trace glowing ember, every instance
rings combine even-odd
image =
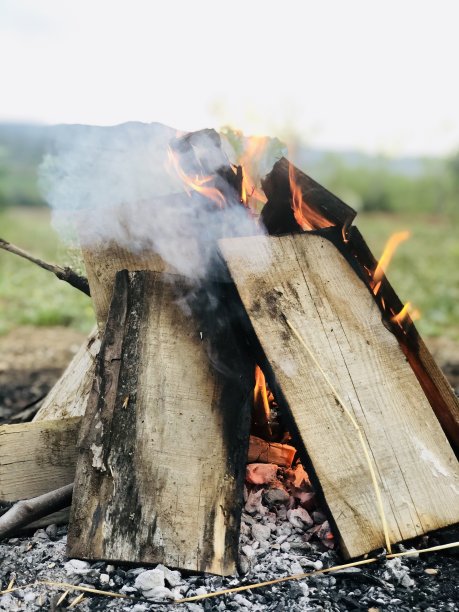
[[[304,200],[300,186],[297,184],[295,174],[295,167],[289,162],[289,177],[290,189],[292,197],[292,207],[295,219],[299,226],[304,230],[314,230],[332,226],[332,223],[309,206]]]
[[[374,285],[373,286],[373,291],[375,295],[378,293],[381,283],[380,282],[382,279],[399,244],[408,239],[411,235],[409,231],[401,231],[393,234],[389,239],[386,244],[382,255],[372,275]]]
[[[201,177],[196,176],[193,178],[186,174],[181,167],[179,160],[178,155],[172,151],[170,147],[168,149],[168,160],[171,166],[182,181],[188,194],[194,191],[213,201],[215,203],[222,209],[225,205],[225,199],[222,193],[215,187],[208,186],[208,183],[213,180],[211,176]]]

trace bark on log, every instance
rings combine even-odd
[[[80,435],[75,493],[68,539],[69,556],[141,563],[161,563],[188,570],[230,574],[235,568],[250,419],[250,409],[246,401],[251,395],[254,362],[246,367],[240,355],[226,342],[237,366],[234,377],[225,378],[211,367],[205,348],[208,332],[178,307],[176,291],[183,291],[184,279],[149,272],[118,273],[94,383]]]
[[[343,549],[348,556],[357,556],[384,545],[384,537],[368,467],[356,431],[337,404],[334,395],[308,354],[286,323],[284,316],[293,324],[317,358],[364,433],[377,469],[391,541],[395,543],[458,522],[459,467],[453,452],[396,338],[383,324],[380,311],[367,287],[330,241],[318,235],[305,233],[292,236],[227,239],[220,242],[223,254],[270,367],[264,370],[278,402],[283,402],[292,419],[290,433],[296,436],[298,449],[302,449],[302,460],[322,490],[341,537]]]

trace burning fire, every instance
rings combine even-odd
[[[308,231],[332,226],[332,223],[313,209],[304,201],[301,188],[296,181],[294,164],[289,163],[289,181],[292,198],[292,207],[295,219],[299,226],[304,230],[308,230]]]
[[[168,149],[168,162],[182,181],[189,196],[193,190],[196,192],[211,200],[221,208],[224,208],[226,203],[223,195],[217,188],[207,185],[213,180],[212,176],[200,177],[196,176],[193,178],[187,175],[182,168],[179,161],[178,155],[172,151],[170,147]]]
[[[391,321],[396,324],[402,324],[406,319],[409,315],[412,321],[418,320],[420,317],[420,311],[412,306],[411,302],[407,302],[399,313],[391,317]]]
[[[405,230],[405,231],[394,233],[389,239],[386,244],[381,257],[372,275],[374,285],[373,287],[373,291],[375,295],[377,294],[381,285],[381,281],[389,265],[396,250],[400,244],[411,236],[410,232]]]
[[[241,202],[246,206],[250,208],[255,208],[251,203],[251,199],[261,204],[266,204],[266,197],[263,191],[257,187],[257,181],[252,169],[257,168],[262,157],[269,143],[269,139],[265,137],[252,136],[247,139],[247,143],[241,156],[239,157],[238,162],[242,167],[242,177]]]
[[[254,404],[263,406],[263,411],[266,418],[266,422],[270,421],[269,420],[270,414],[270,410],[267,392],[266,381],[264,373],[258,365],[256,365],[255,370],[254,402]]]

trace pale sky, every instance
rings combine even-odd
[[[0,120],[78,123],[109,125],[127,121],[158,121],[186,131],[229,124],[249,134],[263,134],[301,141],[316,147],[380,151],[391,154],[444,154],[459,148],[459,2],[455,0],[303,0],[213,0],[0,0]]]

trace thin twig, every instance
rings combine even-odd
[[[6,537],[19,528],[26,526],[35,520],[66,507],[70,506],[73,492],[73,483],[58,489],[30,499],[19,501],[0,517],[0,538]]]
[[[18,247],[1,238],[0,239],[0,248],[17,255],[25,259],[54,274],[58,279],[63,280],[84,293],[89,296],[90,292],[89,284],[87,278],[79,275],[75,271],[68,267],[63,267],[46,262],[30,254]]]
[[[314,354],[298,331],[287,318],[284,313],[282,315],[286,323],[303,347],[307,352],[331,389],[336,399],[343,409],[353,426],[357,432],[369,469],[378,507],[378,511],[380,516],[387,550],[391,554],[391,545],[389,535],[388,527],[385,515],[380,488],[376,476],[373,464],[367,444],[364,439],[362,430],[331,381],[321,366]]]

